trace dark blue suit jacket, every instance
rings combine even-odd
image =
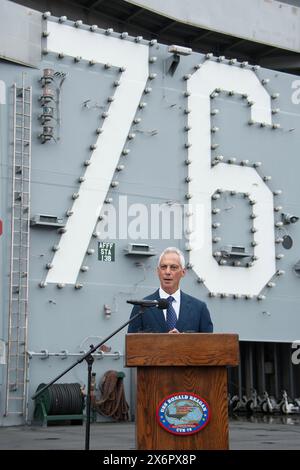
[[[176,329],[180,332],[200,332],[209,333],[213,332],[213,324],[210,317],[210,314],[205,303],[191,296],[186,294],[181,291],[181,296],[179,316],[176,325]],[[167,333],[168,331],[163,311],[155,307],[147,307],[142,315],[129,324],[128,329],[128,333],[148,332],[149,333]],[[159,290],[144,298],[148,300],[159,300]],[[130,318],[131,318],[139,312],[140,308],[139,306],[134,306],[132,310]]]

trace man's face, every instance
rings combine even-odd
[[[178,290],[181,278],[185,275],[185,270],[181,266],[179,257],[177,253],[167,253],[162,257],[159,265],[157,269],[158,275],[160,280],[161,288],[166,292],[171,295]]]

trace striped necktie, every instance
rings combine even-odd
[[[172,303],[175,299],[171,296],[170,296],[167,298],[168,304],[166,316],[166,321],[167,327],[169,331],[175,328],[175,327],[177,320],[177,316],[175,311],[172,305]]]

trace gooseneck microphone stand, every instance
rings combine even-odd
[[[90,345],[89,351],[82,356],[74,363],[51,381],[46,385],[35,393],[31,398],[34,400],[59,379],[76,366],[81,363],[85,360],[88,366],[88,376],[87,381],[88,385],[87,389],[86,408],[86,417],[85,440],[85,450],[89,450],[90,440],[90,422],[91,400],[90,394],[91,392],[91,387],[92,367],[94,360],[92,354],[100,347],[130,323],[132,322],[144,313],[145,306],[141,305],[139,312],[135,315],[113,332],[106,338],[96,345]]]

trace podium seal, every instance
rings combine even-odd
[[[157,408],[157,420],[161,427],[172,434],[181,435],[190,435],[198,432],[204,428],[209,423],[210,417],[210,409],[208,403],[201,397],[193,393],[180,392],[166,397],[161,401]]]

